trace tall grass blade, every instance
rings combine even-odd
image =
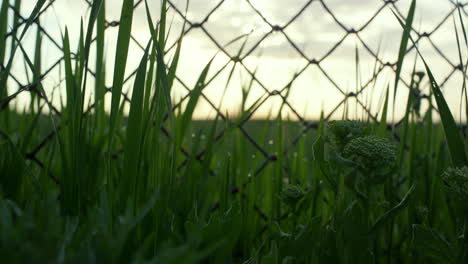
[[[431,88],[438,107],[442,123],[444,129],[445,135],[453,165],[457,167],[461,167],[467,164],[467,160],[465,150],[465,144],[460,134],[455,121],[450,110],[441,90],[440,89],[427,63],[415,43],[413,39],[410,37],[411,40],[414,44],[419,55],[423,62],[430,81]],[[399,22],[402,27],[405,27],[403,21],[394,13],[395,16]]]
[[[110,145],[111,145],[113,134],[115,128],[117,116],[118,115],[121,96],[127,60],[129,49],[130,40],[133,17],[133,0],[124,0],[122,6],[118,36],[116,50],[112,89],[111,111],[110,122]]]
[[[95,86],[95,90],[94,92],[95,96],[94,100],[96,112],[96,118],[98,126],[98,136],[102,133],[100,133],[104,126],[104,122],[105,114],[104,109],[105,105],[104,101],[105,91],[105,54],[104,50],[105,42],[105,28],[106,24],[105,11],[105,1],[102,1],[101,7],[98,15],[96,29],[96,67]]]
[[[188,126],[191,122],[194,111],[197,104],[201,95],[203,89],[205,88],[206,84],[205,82],[211,65],[214,59],[214,56],[205,67],[199,77],[194,88],[193,89],[188,103],[181,119],[181,127],[177,142],[182,143],[182,140],[187,131]]]
[[[162,0],[161,13],[161,15],[159,27],[159,36],[158,38],[160,47],[164,50],[165,44],[166,25],[166,16],[167,4],[167,0]]]
[[[7,38],[6,38],[8,22],[8,15],[9,1],[4,0],[0,7],[0,63],[1,67],[4,65],[5,57],[7,46]],[[7,87],[6,82],[2,81],[2,74],[0,74],[0,100],[6,99],[8,95]],[[9,124],[8,119],[9,115],[7,111],[3,111],[3,113],[1,108],[0,111],[0,126],[8,128]],[[4,72],[4,69],[0,68],[0,71]]]
[[[407,139],[409,128],[409,124],[410,116],[412,111],[412,107],[414,98],[414,91],[413,93],[414,85],[414,77],[416,69],[417,60],[417,56],[416,55],[415,60],[413,66],[412,77],[410,85],[408,91],[408,96],[407,101],[404,118],[403,119],[403,123],[402,134],[400,140],[400,145],[397,164],[403,164],[404,157],[405,153],[406,143],[407,145]]]
[[[396,68],[396,71],[394,84],[393,107],[393,113],[394,113],[396,97],[397,95],[397,91],[404,60],[408,43],[410,36],[414,17],[416,5],[416,0],[412,0],[405,22],[404,30],[402,36],[401,40]]]
[[[135,80],[128,119],[128,123],[124,156],[123,172],[121,185],[124,190],[121,194],[123,199],[126,200],[130,197],[129,194],[135,195],[138,193],[136,181],[138,180],[140,159],[142,145],[143,130],[142,132],[143,124],[143,115],[142,117],[143,109],[143,102],[145,87],[145,80],[148,55],[150,45],[149,43],[142,58],[138,68]]]
[[[388,86],[386,90],[386,93],[385,100],[381,116],[381,118],[378,130],[378,135],[384,137],[387,129],[387,114],[389,97],[389,93],[390,87]]]
[[[422,58],[423,61],[430,80],[431,87],[438,107],[445,134],[453,164],[458,167],[463,166],[467,164],[467,160],[465,151],[464,146],[464,142],[460,135],[458,128],[450,110],[438,85],[429,67],[424,59]]]
[[[42,35],[41,31],[38,27],[37,29],[36,36],[35,50],[34,57],[34,66],[36,70],[36,71],[33,75],[33,83],[38,83],[41,75],[41,66],[42,62],[41,58],[42,54]],[[35,93],[31,93],[31,101],[32,111],[34,111],[34,109]],[[38,97],[37,101],[38,107],[40,103],[40,102]],[[39,18],[37,22],[39,26]]]

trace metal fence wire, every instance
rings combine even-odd
[[[292,83],[303,75],[310,67],[316,67],[341,95],[341,99],[337,102],[326,102],[335,104],[331,111],[325,113],[324,119],[329,120],[351,97],[375,121],[376,117],[358,96],[371,86],[386,68],[396,73],[396,61],[385,61],[374,48],[365,41],[362,35],[370,26],[375,19],[382,15],[385,10],[390,8],[403,18],[406,14],[397,7],[397,2],[409,2],[409,0],[374,0],[380,4],[374,13],[357,28],[349,26],[338,18],[329,4],[329,0],[307,0],[284,24],[277,24],[270,21],[256,5],[254,0],[242,0],[269,30],[262,36],[240,56],[233,56],[218,39],[218,37],[206,29],[211,17],[227,4],[228,0],[219,0],[206,14],[201,20],[194,21],[172,0],[168,0],[168,8],[187,24],[182,37],[197,29],[223,54],[229,59],[225,63],[213,76],[210,81],[214,80],[229,64],[236,63],[246,71],[257,85],[263,89],[263,96],[266,96],[265,102],[273,98],[279,98],[286,108],[302,126],[302,131],[292,139],[284,149],[285,154],[292,151],[302,136],[317,127],[317,123],[310,121],[296,109],[284,92]],[[308,63],[293,75],[284,88],[274,90],[257,77],[254,71],[247,66],[245,62],[261,45],[272,34],[279,34],[285,37],[291,48],[296,51],[299,56]],[[377,63],[377,68],[368,80],[364,80],[358,91],[350,92],[334,81],[334,73],[323,67],[324,62],[348,39],[354,36],[366,51]],[[287,29],[297,20],[306,15],[306,11],[317,6],[321,6],[327,16],[331,17],[333,23],[345,32],[341,39],[331,44],[327,52],[320,57],[310,57],[294,37],[287,33]],[[444,87],[451,78],[458,72],[463,74],[463,68],[457,60],[451,59],[443,48],[438,46],[433,37],[445,24],[453,22],[452,17],[457,15],[460,8],[462,16],[467,17],[466,7],[468,3],[461,3],[450,0],[439,0],[449,2],[450,8],[446,15],[429,31],[420,32],[414,27],[412,31],[416,44],[426,38],[434,50],[435,54],[448,64],[450,69],[445,77],[441,79],[440,86]],[[11,91],[7,101],[2,99],[2,111],[12,102],[16,100],[18,95],[24,92],[34,93],[36,85],[61,64],[63,58],[60,58],[48,68],[42,71],[36,82],[24,84],[12,71],[8,81],[16,83],[19,88],[15,91]],[[270,152],[250,135],[245,126],[252,116],[259,109],[254,109],[253,113],[245,118],[239,123],[234,124],[257,151],[262,154],[263,162],[255,171],[255,175],[259,174],[270,164],[277,160],[277,155]],[[57,130],[53,129],[33,150],[26,154],[26,158],[34,162],[44,169],[44,164],[38,159],[37,155],[54,137]],[[37,21],[34,22],[43,35],[44,45],[52,45],[62,54],[61,37],[51,33]],[[27,19],[10,4],[10,9],[18,18],[18,24],[15,28],[11,28],[6,38],[11,38],[16,29],[25,24]],[[202,91],[201,95],[217,114],[220,119],[228,119],[213,101]],[[187,93],[173,109],[190,97],[191,86],[182,81],[181,76],[177,76],[180,85],[186,89]],[[106,23],[106,30],[119,26],[119,21],[108,21]],[[57,1],[50,0],[44,7],[41,14],[52,8]],[[134,9],[144,9],[144,0],[134,2]],[[136,37],[132,36],[133,44],[143,49],[144,44],[139,43]],[[128,75],[126,82],[135,74],[137,70],[127,69]],[[187,158],[192,154],[185,148],[180,149]],[[198,160],[203,160],[204,150],[195,155]],[[406,52],[414,51],[415,47],[411,42]],[[223,130],[217,136],[215,140],[219,140],[225,135]],[[122,94],[126,104],[130,101],[127,94]],[[59,117],[61,109],[54,107],[53,110]],[[409,83],[401,80],[402,86],[409,88]],[[163,126],[162,131],[170,138],[168,131]],[[91,0],[82,0],[91,6]],[[178,166],[185,166],[187,160]],[[427,1],[421,5],[430,5]],[[57,87],[62,84],[60,80]],[[111,88],[106,88],[109,93]],[[87,111],[92,109],[92,104]],[[261,210],[256,208],[261,215]],[[238,192],[234,188],[233,193]],[[94,73],[89,69],[92,76]]]

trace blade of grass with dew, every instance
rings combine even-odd
[[[180,131],[178,131],[178,135],[176,141],[177,139],[178,144],[182,144],[182,141],[188,129],[191,122],[194,111],[197,104],[201,95],[202,91],[206,86],[205,82],[211,65],[214,59],[214,56],[205,67],[199,77],[194,88],[192,90],[190,98],[185,110],[182,116],[181,120],[181,124]]]
[[[442,123],[444,129],[445,135],[452,161],[454,166],[461,167],[467,164],[467,160],[465,150],[465,145],[463,140],[460,135],[458,128],[442,92],[439,87],[427,63],[412,38],[410,37],[411,40],[414,44],[419,55],[423,62],[430,81],[430,86],[435,98],[439,111]],[[404,27],[402,20],[394,13],[401,26]]]
[[[395,107],[398,85],[400,80],[400,76],[402,69],[408,43],[411,34],[412,26],[413,21],[415,12],[416,4],[416,0],[412,0],[405,22],[405,25],[400,44],[399,53],[396,67],[396,71],[394,84],[393,105],[393,117],[394,115]]]

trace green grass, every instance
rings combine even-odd
[[[346,120],[350,110],[343,115],[344,120],[328,122],[321,118],[316,127],[303,135],[304,124],[279,117],[269,120],[249,120],[250,115],[267,99],[263,96],[247,107],[253,80],[243,87],[241,109],[234,118],[194,121],[192,117],[208,80],[211,62],[200,67],[200,74],[184,107],[174,103],[170,95],[177,71],[183,40],[179,41],[171,60],[163,53],[171,26],[165,22],[166,0],[162,4],[161,19],[157,24],[152,21],[148,4],[146,8],[150,39],[142,56],[133,82],[128,115],[124,115],[122,92],[129,48],[133,1],[123,0],[109,114],[105,112],[106,45],[104,11],[109,1],[93,1],[87,24],[82,22],[78,46],[72,48],[68,29],[62,35],[64,91],[60,117],[53,110],[46,114],[40,109],[53,108],[41,85],[42,33],[36,32],[34,57],[28,57],[21,42],[46,1],[39,1],[21,31],[6,40],[8,7],[3,1],[0,10],[0,59],[5,68],[0,75],[0,84],[6,84],[15,53],[21,52],[37,86],[31,92],[31,111],[16,112],[11,104],[14,92],[0,87],[0,262],[5,263],[319,263],[468,263],[468,174],[466,129],[456,123],[430,68],[420,51],[415,59],[404,119],[400,126],[393,125],[388,118],[392,88],[388,86],[378,120]],[[397,73],[392,91],[396,94],[408,43],[414,42],[409,31],[417,1],[413,1],[407,19],[395,18],[404,29],[398,56]],[[430,86],[429,108],[422,113],[416,96],[427,78]],[[461,42],[467,45],[465,29],[455,27],[460,60],[464,61]],[[89,75],[85,69],[92,64],[96,67],[94,87],[86,86]],[[356,90],[359,85],[359,54],[356,49]],[[418,59],[425,64],[425,74],[415,71]],[[85,96],[86,90],[94,88],[94,97],[89,99]],[[464,83],[460,102],[468,100]],[[93,111],[87,111],[85,100],[91,100]],[[464,25],[460,14],[455,18],[457,25]],[[436,109],[440,115],[440,123],[434,121]],[[238,63],[234,63],[227,85]],[[95,52],[96,61],[88,59]],[[21,1],[16,0],[14,5],[19,8]],[[249,134],[259,148],[244,133]],[[13,25],[19,20],[13,16]]]

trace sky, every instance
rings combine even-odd
[[[236,56],[244,39],[224,48],[228,54],[221,53],[216,43],[223,47],[232,40],[244,34],[249,34],[242,53],[243,65],[237,67],[223,98],[224,90],[232,63],[205,88],[204,93],[211,102],[232,116],[237,113],[242,97],[242,87],[249,83],[250,73],[256,72],[258,82],[254,82],[251,93],[247,99],[247,106],[269,91],[282,90],[299,71],[300,75],[291,85],[288,101],[298,114],[307,119],[317,119],[321,112],[330,113],[344,97],[342,93],[354,92],[370,79],[373,73],[375,58],[369,51],[379,56],[383,62],[396,62],[402,30],[391,11],[394,7],[389,5],[382,9],[384,0],[333,0],[313,1],[307,6],[308,0],[250,0],[251,6],[247,0],[225,0],[203,25],[204,29],[196,28],[187,33],[183,40],[181,58],[177,75],[190,88],[194,86],[199,74],[212,57],[216,55],[210,73],[211,77],[229,61],[229,56]],[[459,64],[453,20],[451,16],[442,26],[437,27],[454,7],[450,0],[419,0],[413,27],[420,32],[434,32],[430,39],[425,38],[419,43],[419,48],[431,67],[437,80],[442,84],[453,68],[450,64]],[[77,42],[81,17],[86,22],[89,12],[86,2],[81,0],[56,0],[52,8],[41,17],[41,24],[60,46],[61,33],[67,27],[71,35],[72,44]],[[374,115],[382,106],[382,98],[387,85],[393,86],[394,74],[386,67],[375,81],[358,98],[370,108]],[[444,85],[444,92],[455,117],[458,118],[463,75],[457,71]],[[194,23],[203,21],[207,15],[220,2],[216,0],[191,0],[188,8],[187,19]],[[149,37],[144,4],[135,10],[132,34],[138,42],[144,45]],[[106,59],[108,70],[106,86],[111,86],[117,27],[106,30]],[[43,70],[47,68],[60,58],[62,52],[44,36]],[[268,100],[256,113],[255,118],[263,118],[277,115],[281,101],[277,95]],[[60,92],[52,88],[59,84],[60,72],[58,68],[43,82],[55,105],[60,105]],[[168,45],[173,44],[182,30],[183,18],[171,8],[167,16],[172,27]],[[108,21],[119,20],[122,0],[107,0],[106,16]],[[136,67],[143,53],[136,44],[132,42],[128,61],[127,75]],[[395,112],[397,118],[404,112],[408,90],[401,84],[396,97]],[[197,106],[195,117],[200,119],[214,116],[215,111],[203,98]],[[416,54],[413,50],[408,56],[401,76],[408,82]],[[174,88],[172,97],[176,102],[188,92],[179,81]],[[378,15],[357,35],[351,34],[345,38],[346,32],[338,23],[349,29],[361,29],[379,9]],[[22,42],[33,55],[34,47],[34,28]],[[160,0],[148,0],[154,20],[159,18]],[[14,72],[18,78],[26,82],[23,63],[15,63]],[[401,13],[407,14],[410,0],[398,0],[396,6]],[[356,118],[362,117],[362,109],[350,100],[350,112]],[[23,3],[22,15],[27,16],[36,2],[31,0]],[[264,37],[272,29],[264,20],[274,25],[285,26],[284,33],[276,32]],[[184,13],[186,0],[171,0],[172,5]],[[296,119],[295,114],[287,107],[282,110],[283,117]],[[17,107],[26,106],[28,98],[25,93],[17,103]],[[320,60],[320,65],[311,65],[304,70],[308,62],[302,54],[310,60]],[[330,118],[342,118],[343,106]],[[304,11],[292,22],[288,22],[305,7]],[[418,61],[416,70],[423,70],[422,63]],[[436,52],[436,48],[444,53],[445,59]],[[131,90],[131,81],[123,89]],[[11,84],[10,93],[16,89]],[[290,42],[303,53],[297,51]],[[357,56],[360,62],[356,67]],[[341,40],[340,45],[332,49]]]

